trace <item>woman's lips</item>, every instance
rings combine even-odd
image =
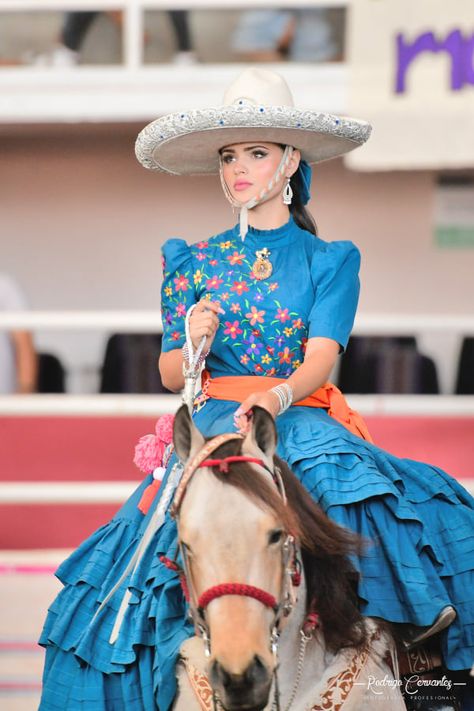
[[[239,191],[245,190],[248,187],[252,185],[250,182],[244,181],[239,181],[234,184],[234,190]]]

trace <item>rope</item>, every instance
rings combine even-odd
[[[204,610],[214,599],[224,596],[233,595],[245,596],[255,599],[264,605],[275,610],[277,607],[277,601],[275,597],[269,593],[259,588],[249,585],[238,583],[224,583],[210,588],[201,595],[198,600],[198,606]]]
[[[185,381],[182,399],[187,406],[191,415],[192,413],[195,393],[196,383],[200,373],[201,367],[200,360],[206,340],[206,336],[203,336],[196,351],[191,340],[189,320],[192,313],[197,304],[193,304],[187,311],[185,319],[185,336],[189,359],[189,364],[187,368],[183,361],[183,372]]]

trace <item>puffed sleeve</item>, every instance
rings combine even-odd
[[[163,281],[161,293],[161,307],[163,326],[162,350],[166,352],[183,346],[185,342],[185,316],[189,307],[197,301],[194,284],[193,262],[190,248],[183,239],[170,239],[162,246],[163,270]]]
[[[339,343],[342,351],[346,348],[353,325],[358,302],[360,287],[359,277],[360,259],[360,253],[357,247],[350,241],[339,241],[325,244],[325,251],[317,250],[313,257],[311,267],[311,275],[315,289],[315,300],[309,316],[309,330],[308,337],[324,337],[333,339]]]

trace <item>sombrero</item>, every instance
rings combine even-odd
[[[148,169],[178,175],[214,174],[219,172],[219,150],[225,146],[240,142],[263,141],[292,146],[300,150],[303,159],[311,165],[340,156],[362,145],[370,137],[371,127],[366,121],[324,113],[296,108],[289,88],[282,76],[275,72],[259,68],[248,68],[227,89],[222,106],[208,109],[197,109],[170,114],[152,121],[138,135],[135,150],[139,162]]]

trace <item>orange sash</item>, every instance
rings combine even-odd
[[[208,371],[203,371],[202,378],[202,384],[203,394],[215,399],[242,402],[251,394],[255,392],[264,392],[279,384],[284,383],[285,379],[281,378],[262,376],[225,376],[210,378]],[[328,414],[348,429],[352,433],[368,441],[373,442],[366,425],[360,414],[350,408],[343,394],[334,384],[328,382],[309,396],[293,404],[299,406],[320,407],[328,410]]]

